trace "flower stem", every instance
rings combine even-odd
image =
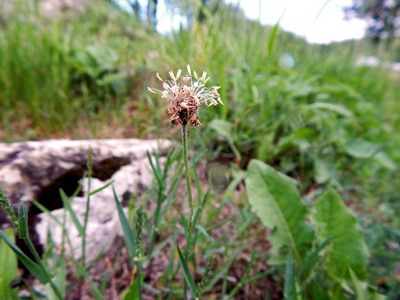
[[[187,188],[189,208],[189,216],[186,247],[185,246],[184,256],[186,263],[189,264],[190,251],[193,229],[193,221],[194,211],[193,204],[191,187],[189,169],[188,157],[187,144],[187,124],[181,124],[182,132],[182,138],[183,154],[185,173]],[[185,280],[184,283],[184,298],[187,299],[187,285]]]

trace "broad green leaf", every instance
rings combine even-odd
[[[15,243],[6,236],[3,231],[0,231],[0,236],[4,241],[12,250],[17,256],[20,261],[21,261],[31,274],[43,284],[45,284],[48,282],[47,278],[45,274],[39,266],[39,265],[34,262],[23,253],[15,244]]]
[[[236,147],[234,141],[234,139],[231,128],[232,128],[232,123],[224,120],[218,119],[214,119],[209,123],[209,127],[214,129],[220,136],[226,139],[237,160],[240,161],[240,153]]]
[[[347,153],[348,154],[356,158],[371,158],[381,152],[383,147],[379,145],[360,139],[359,139],[351,141],[347,144],[345,149]]]
[[[314,168],[314,177],[315,181],[319,184],[327,183],[332,176],[331,165],[328,161],[321,159],[316,158],[313,162]]]
[[[10,287],[10,283],[18,274],[18,269],[17,258],[9,246],[4,242],[0,242],[0,299],[7,300],[19,300],[17,289],[13,289]],[[9,241],[15,242],[14,234],[12,228],[10,228],[5,231],[5,235],[11,240]]]
[[[378,161],[381,165],[390,170],[396,170],[397,166],[395,162],[383,151],[384,146],[372,143],[361,139],[357,139],[348,143],[345,148],[346,153],[353,157],[357,158],[366,159],[373,158]]]
[[[295,289],[294,284],[294,262],[293,262],[291,253],[289,251],[289,254],[287,258],[286,269],[285,268],[284,293],[285,299],[289,299],[291,298],[291,294],[293,293]]]
[[[386,295],[378,294],[376,288],[369,286],[368,283],[364,282],[360,280],[359,279],[353,270],[349,267],[349,270],[352,281],[356,294],[357,298],[355,299],[360,300],[382,300],[386,299]]]
[[[130,286],[128,291],[124,294],[123,299],[124,300],[139,300],[139,293],[138,284],[138,280],[135,280]],[[141,280],[143,280],[144,276],[142,274],[141,278],[142,276]]]
[[[322,242],[332,235],[332,240],[328,248],[328,268],[332,270],[337,277],[342,277],[348,273],[347,269],[349,266],[355,271],[357,275],[361,277],[365,276],[365,264],[369,256],[369,250],[366,244],[363,233],[356,219],[350,212],[344,204],[340,196],[332,190],[327,190],[315,204],[315,212],[313,216],[313,220],[316,225],[318,234],[317,235],[318,239]]]
[[[195,283],[188,266],[181,251],[179,247],[179,245],[177,245],[177,249],[179,258],[179,260],[183,273],[184,277],[190,288],[192,293],[192,295],[196,295],[196,287]]]
[[[354,116],[353,112],[348,109],[344,106],[340,104],[336,104],[321,102],[317,102],[307,106],[308,109],[324,109],[332,111],[338,114],[342,115],[346,117],[352,117]]]
[[[258,215],[264,225],[272,230],[269,237],[272,242],[272,246],[275,251],[279,250],[283,247],[288,247],[291,251],[295,259],[301,268],[302,266],[301,262],[304,251],[303,246],[312,242],[313,238],[312,227],[306,222],[307,212],[307,208],[301,201],[299,193],[296,187],[296,182],[292,179],[283,174],[276,171],[271,167],[258,160],[252,160],[248,167],[246,180],[247,196],[254,212]]]
[[[395,162],[384,152],[379,152],[374,158],[384,167],[392,171],[397,170],[397,166]]]
[[[367,300],[368,298],[367,285],[366,283],[359,280],[357,276],[351,268],[349,268],[349,270],[354,287],[356,292],[357,298],[357,300]]]
[[[229,143],[233,143],[234,141],[231,129],[232,127],[232,123],[230,122],[219,119],[215,119],[211,121],[208,126],[216,131],[220,136],[225,138]]]
[[[293,137],[296,139],[309,139],[315,137],[317,133],[315,129],[311,128],[302,128],[295,130],[293,133]]]

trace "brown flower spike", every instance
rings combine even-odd
[[[194,127],[201,125],[201,124],[198,118],[198,109],[201,103],[205,103],[208,107],[219,103],[224,105],[218,92],[219,86],[213,86],[209,88],[205,86],[210,77],[206,78],[208,72],[203,72],[202,78],[198,78],[196,72],[193,72],[193,77],[189,64],[187,67],[187,75],[181,76],[182,71],[180,68],[175,76],[171,70],[169,74],[172,80],[163,80],[157,72],[157,77],[162,83],[164,91],[148,88],[149,91],[155,94],[157,92],[162,94],[161,98],[170,100],[170,104],[168,108],[168,112],[171,116],[170,121],[173,125],[177,125],[179,123],[185,125],[189,122]]]

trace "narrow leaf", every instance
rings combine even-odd
[[[179,257],[179,261],[182,268],[183,273],[184,277],[190,288],[192,293],[192,295],[196,295],[196,288],[194,280],[189,269],[182,253],[179,247],[179,245],[177,245],[177,249]]]
[[[156,179],[158,184],[161,185],[162,185],[162,182],[159,171],[154,165],[151,155],[149,151],[147,151],[147,156],[154,175]]]
[[[112,181],[106,184],[98,189],[97,189],[94,191],[90,193],[89,192],[89,196],[91,196],[103,190],[114,183],[115,180],[112,180]]]
[[[46,284],[48,281],[46,276],[40,267],[23,253],[4,233],[3,231],[0,231],[0,236],[7,244],[17,256],[19,259],[34,277],[39,280],[42,284]]]
[[[59,190],[59,191],[61,199],[62,199],[64,208],[67,210],[70,215],[73,222],[81,237],[82,236],[84,231],[83,228],[80,222],[71,206],[70,201],[68,198],[68,197],[62,189]]]
[[[23,201],[20,201],[20,203],[18,213],[18,224],[19,238],[22,239],[26,239],[28,234],[28,221],[27,210],[25,205]]]
[[[120,222],[124,233],[124,237],[127,245],[131,253],[132,257],[136,257],[136,244],[134,235],[132,229],[131,229],[127,218],[123,210],[123,208],[119,200],[114,187],[113,185],[113,191]]]
[[[32,198],[32,203],[43,212],[47,214],[50,218],[60,226],[64,226],[62,224],[58,219],[58,218],[53,215],[49,209],[48,209],[37,201],[33,199]]]
[[[318,262],[320,259],[320,254],[323,249],[331,242],[332,238],[332,236],[330,236],[324,241],[312,252],[308,255],[304,263],[303,267],[301,271],[305,274],[306,278],[307,278],[311,271]]]
[[[271,59],[272,57],[273,51],[272,51],[276,41],[276,38],[279,27],[280,19],[279,20],[274,26],[270,35],[268,43],[268,58]],[[284,16],[282,14],[282,16],[281,18]]]

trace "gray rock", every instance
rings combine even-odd
[[[111,139],[109,140],[58,140],[34,141],[5,144],[0,144],[0,184],[11,203],[15,204],[20,200],[26,201],[39,196],[43,189],[52,185],[59,179],[63,179],[68,175],[81,177],[86,169],[88,151],[90,147],[93,152],[93,176],[103,180],[109,179],[111,175],[123,165],[129,165],[131,162],[146,159],[146,151],[156,149],[164,153],[173,145],[170,141],[164,140]]]
[[[29,202],[33,197],[50,209],[55,217],[61,222],[64,217],[64,210],[59,195],[59,188],[63,188],[70,196],[76,188],[86,169],[88,149],[92,148],[93,176],[91,184],[91,192],[112,181],[120,201],[127,202],[131,194],[148,188],[152,181],[152,176],[146,152],[156,150],[164,156],[173,145],[172,141],[164,140],[156,140],[118,139],[115,140],[83,140],[79,141],[63,140],[52,140],[37,142],[25,142],[9,144],[0,144],[0,184],[12,204],[16,206],[20,199]],[[86,234],[88,242],[87,246],[88,262],[92,261],[102,250],[107,251],[112,245],[114,239],[122,234],[115,205],[112,188],[108,187],[90,198],[89,220]],[[39,220],[36,229],[40,243],[45,245],[48,231],[50,232],[57,248],[61,248],[62,242],[62,228],[46,214],[37,215]],[[81,239],[69,215],[67,213],[66,224],[71,241],[71,245],[66,244],[66,251],[77,259],[81,258]],[[82,182],[83,189],[82,194],[75,198],[71,205],[82,225],[86,209],[87,185],[87,177]],[[58,202],[58,209],[53,210],[54,202]]]

